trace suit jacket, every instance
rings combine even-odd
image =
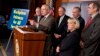
[[[85,23],[84,19],[80,16],[78,19],[80,23],[79,33],[81,33],[85,25]]]
[[[83,40],[85,45],[83,49],[83,56],[100,56],[100,14],[97,14],[93,19],[92,24],[87,27],[82,33],[82,40]]]
[[[52,25],[53,27],[54,21],[54,16],[53,18],[50,14],[45,20],[42,18],[39,24],[38,30],[40,30],[48,33],[49,32],[50,32]]]
[[[53,25],[54,21],[54,17],[50,15],[46,18],[43,17],[40,21],[39,23],[39,27],[35,29],[39,30],[37,31],[42,31],[46,33],[47,35],[45,43],[45,47],[43,56],[49,56],[50,55],[49,51],[50,53],[51,40],[50,32],[51,28]]]
[[[38,28],[35,26],[29,25],[28,27],[33,29],[35,31],[42,31],[46,33],[49,33],[52,26],[54,22],[54,18],[50,15],[44,20],[44,18],[41,19],[39,23]]]
[[[70,16],[65,15],[62,21],[59,26],[58,28],[58,26],[60,18],[59,16],[56,22],[55,21],[55,25],[54,30],[55,28],[54,33],[58,34],[62,34],[65,30],[66,24],[67,26],[67,21],[69,17]]]
[[[59,56],[78,56],[79,52],[79,49],[80,45],[79,47],[80,38],[79,34],[77,30],[74,31],[69,33],[68,33],[64,39],[62,41],[60,45],[60,51]]]
[[[61,17],[58,17],[54,24],[52,28],[52,32],[54,32],[52,34],[53,38],[52,39],[52,43],[55,48],[53,49],[57,48],[56,47],[61,41],[65,35],[65,34],[67,30],[67,21],[69,17],[70,16],[65,15],[62,21],[59,26],[58,28],[58,26],[60,18]],[[62,35],[62,37],[58,39],[55,38],[54,33]]]

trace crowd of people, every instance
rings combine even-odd
[[[40,9],[40,7],[37,7],[35,11],[36,11],[36,13],[33,18],[29,20],[30,24],[30,25],[27,26],[29,27],[36,31],[41,31],[47,34],[46,43],[44,52],[44,56],[100,56],[100,28],[100,18],[99,9],[100,5],[96,2],[92,2],[88,4],[88,8],[87,8],[89,16],[90,14],[90,19],[86,22],[86,26],[85,24],[85,20],[82,18],[81,14],[81,10],[83,10],[79,7],[74,7],[72,11],[72,13],[73,17],[69,17],[69,16],[65,14],[66,10],[64,7],[59,7],[58,10],[58,16],[59,17],[55,18],[50,14],[50,9],[51,9],[48,5],[44,4],[43,4]]]

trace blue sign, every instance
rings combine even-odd
[[[11,13],[10,20],[8,22],[8,29],[9,29],[13,30],[15,27],[22,26],[26,25],[29,12],[29,10],[27,9],[21,9],[13,8]]]

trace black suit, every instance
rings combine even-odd
[[[59,34],[63,36],[66,31],[67,27],[67,21],[69,17],[65,15],[62,21],[59,26],[58,28],[58,26],[60,18],[59,16],[55,22],[55,24],[53,28],[53,36],[54,34],[54,33]],[[57,39],[56,40],[54,36],[55,41],[54,39],[54,41],[53,44],[54,42],[57,46],[59,44],[62,38]]]
[[[60,45],[60,51],[59,56],[78,56],[79,52],[79,45],[80,39],[79,34],[77,30],[74,31],[69,33],[66,35],[66,36],[62,41]]]
[[[67,25],[67,21],[69,17],[65,15],[62,21],[59,26],[58,28],[58,26],[60,18],[59,16],[57,20],[55,23],[55,32],[53,33],[62,34],[63,33],[65,29],[63,28]]]
[[[85,23],[84,19],[80,16],[79,18],[78,16],[79,23],[80,21],[80,25],[79,32],[81,33],[84,27]]]
[[[58,28],[58,26],[60,18],[59,16],[57,20],[55,23],[55,27],[52,29],[54,29],[54,33],[59,34],[63,36],[64,36],[64,34],[67,30],[67,21],[69,17],[70,16],[67,16],[65,15],[62,21],[59,26]],[[58,41],[55,41],[59,43],[62,38],[56,39]]]
[[[86,29],[83,30],[82,35],[82,39],[84,43],[84,47],[82,51],[84,51],[82,53],[84,54],[81,56],[100,56],[100,14],[97,14],[93,19],[92,24],[91,22],[91,26],[90,24]]]
[[[55,52],[55,49],[56,49],[57,45],[60,43],[64,36],[64,37],[67,30],[67,20],[68,20],[69,16],[67,16],[66,15],[64,17],[58,28],[59,20],[60,20],[60,17],[57,18],[57,20],[55,21],[54,26],[52,27],[53,34],[52,35],[53,35],[52,44],[53,45],[54,51]],[[63,36],[61,38],[57,39],[54,37],[54,33],[59,34]],[[55,54],[55,53],[54,54]]]

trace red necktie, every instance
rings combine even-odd
[[[90,17],[87,22],[84,28],[85,30],[92,22],[92,17]]]

